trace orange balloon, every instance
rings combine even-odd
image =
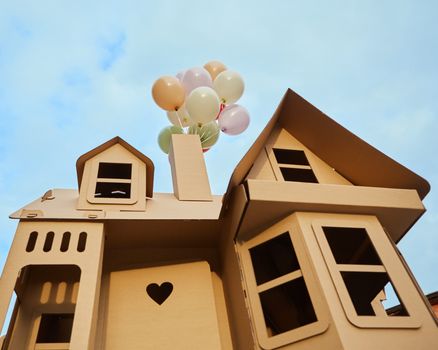
[[[185,100],[185,92],[183,87],[180,82],[176,77],[170,76],[164,76],[156,80],[152,88],[152,95],[155,102],[158,106],[165,110],[170,111],[174,111],[178,109],[182,106]]]
[[[226,70],[227,68],[224,64],[219,61],[210,61],[204,65],[204,67],[209,73],[213,81],[215,79],[217,75]]]

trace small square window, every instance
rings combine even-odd
[[[304,152],[304,151],[300,150],[280,149],[274,148],[273,151],[276,159],[279,164],[302,165],[310,165]]]
[[[299,269],[298,261],[293,248],[289,233],[285,233],[254,247],[249,250],[254,270],[257,285],[259,285]]]
[[[335,259],[337,264],[350,264],[373,265],[381,265],[382,263],[374,247],[369,238],[368,234],[364,228],[340,227],[323,227],[323,231],[329,244],[332,253]]]
[[[302,277],[299,278],[260,293],[260,300],[262,307],[266,325],[271,336],[289,331],[317,321],[317,320],[307,288]]]
[[[72,330],[74,314],[42,314],[37,336],[37,343],[69,343],[70,341]]]
[[[130,198],[131,194],[131,183],[102,182],[97,182],[94,196],[98,198]]]
[[[308,183],[318,183],[318,181],[315,176],[312,169],[290,168],[280,167],[280,170],[283,177],[285,181],[305,182]]]
[[[112,163],[100,162],[97,177],[100,178],[125,179],[131,179],[132,173],[132,164],[118,163]]]

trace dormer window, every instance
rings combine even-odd
[[[138,197],[136,183],[138,168],[137,163],[123,163],[101,162],[94,162],[92,169],[93,179],[95,179],[89,188],[87,199],[89,203],[122,204],[132,204],[136,202]]]
[[[77,205],[77,210],[132,211],[145,211],[146,207],[146,197],[153,197],[153,188],[154,166],[150,159],[120,138],[116,137],[81,156],[77,162],[77,166],[79,189],[79,197]]]
[[[287,181],[319,183],[315,176],[311,167],[305,154],[303,150],[297,150],[283,149],[273,148],[273,152],[279,168],[284,180]]]
[[[132,164],[114,163],[109,163],[101,162],[99,165],[95,190],[94,197],[97,198],[131,198],[131,193],[132,169]]]
[[[297,182],[318,183],[317,179],[303,150],[284,149],[276,148],[271,148],[268,152],[275,174],[278,180],[290,181]]]

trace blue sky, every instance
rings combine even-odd
[[[250,111],[252,122],[246,133],[235,137],[222,135],[217,145],[205,155],[213,192],[220,194],[224,192],[232,170],[271,116],[288,86],[347,128],[377,148],[424,177],[432,184],[432,190],[424,202],[428,211],[402,241],[399,246],[424,291],[429,293],[438,289],[438,281],[434,267],[438,265],[438,240],[436,235],[438,220],[438,170],[437,166],[438,134],[438,20],[438,1],[270,1],[257,3],[253,1],[159,1],[90,2],[86,1],[0,1],[0,267],[4,263],[16,226],[7,216],[51,188],[76,188],[75,160],[82,154],[118,134],[151,158],[156,166],[155,192],[172,192],[168,160],[159,150],[156,140],[159,130],[168,124],[165,114],[153,102],[149,91],[155,79],[216,59],[242,74],[247,89],[240,103]]]

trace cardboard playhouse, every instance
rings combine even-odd
[[[198,135],[173,135],[169,156],[175,193],[154,193],[154,164],[150,159],[123,140],[117,137],[81,156],[76,164],[79,189],[53,189],[11,215],[20,221],[0,281],[0,324],[4,323],[13,292],[17,297],[7,332],[0,340],[1,350],[40,349],[105,350],[166,349],[235,349],[348,350],[375,349],[438,349],[438,325],[431,308],[398,250],[396,245],[425,211],[422,201],[430,189],[425,180],[372,147],[342,127],[292,91],[288,90],[270,121],[233,172],[224,196],[212,196]],[[400,305],[397,314],[388,313],[382,303],[391,291]]]

